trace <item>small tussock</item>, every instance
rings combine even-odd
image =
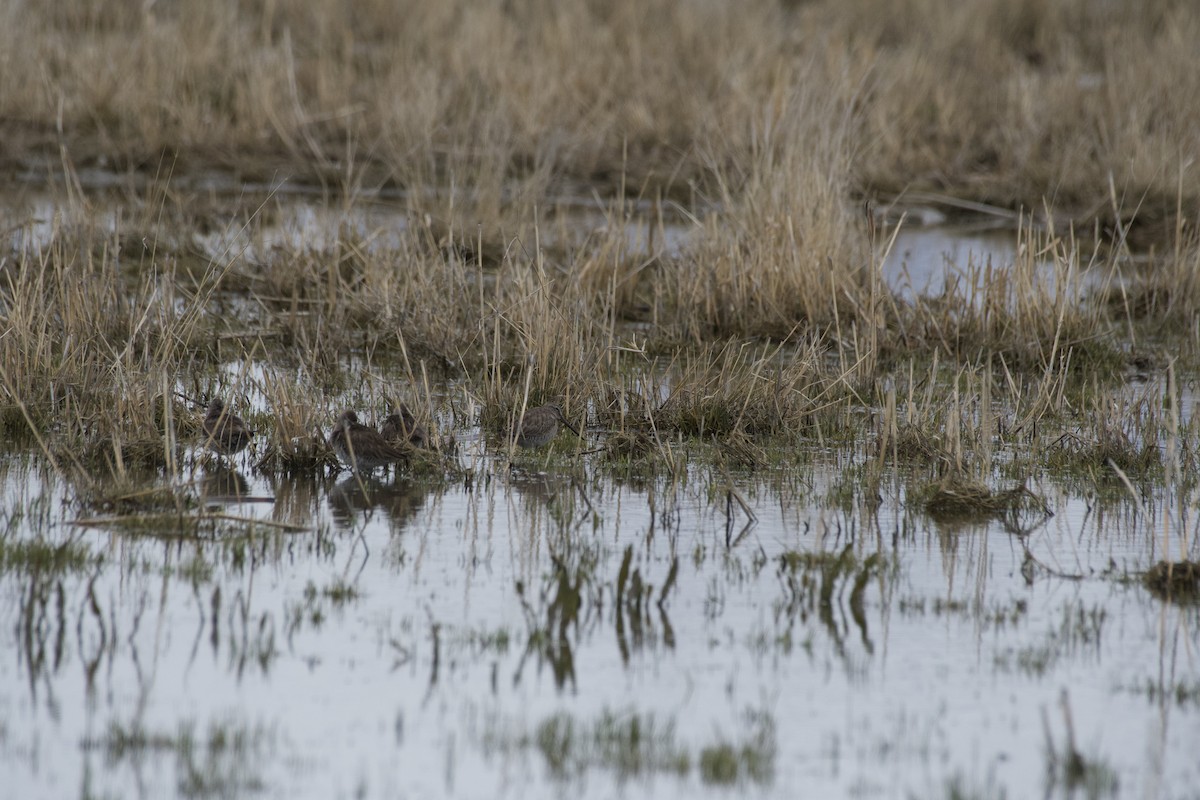
[[[406,467],[400,469],[405,473],[414,477],[420,477],[450,479],[466,478],[468,474],[456,457],[457,445],[452,438],[444,450],[410,447],[409,458]]]
[[[1121,325],[1093,303],[1086,302],[1088,269],[1074,241],[1023,223],[1017,232],[1017,257],[1004,267],[970,258],[947,273],[941,294],[919,298],[898,317],[903,337],[885,336],[880,348],[890,353],[893,348],[911,349],[914,344],[967,358],[985,351],[1014,371],[1036,372],[1050,366],[1076,376],[1119,372],[1127,359],[1116,341]]]
[[[64,443],[57,455],[60,459],[75,454],[79,456],[84,465],[92,466],[103,465],[109,474],[118,474],[126,468],[158,469],[167,466],[167,455],[161,437],[129,439],[123,440],[109,436],[103,436],[86,443],[81,450],[74,449],[69,441]]]
[[[22,408],[14,403],[0,405],[0,433],[11,448],[18,443],[22,445],[35,443],[37,439],[33,436]],[[44,415],[44,411],[38,410],[36,414]],[[39,423],[38,419],[34,419],[35,425]]]
[[[859,560],[852,547],[848,545],[839,551],[821,551],[815,552],[788,550],[781,554],[778,558],[781,571],[787,573],[804,573],[813,572],[836,576],[856,570],[859,566]]]
[[[273,443],[268,446],[264,455],[253,467],[257,470],[282,472],[292,474],[317,473],[338,468],[340,461],[327,440],[323,435],[310,434],[293,438],[285,443]]]
[[[657,420],[660,426],[692,436],[721,435],[731,432],[737,423],[738,409],[728,398],[689,390],[681,390],[672,395],[659,410]]]
[[[445,220],[426,214],[419,222],[417,229],[421,235],[416,238],[426,257],[441,257],[452,263],[492,270],[498,269],[505,261],[508,251],[508,243],[499,229],[481,225],[469,231],[457,230]]]
[[[984,517],[997,513],[1001,508],[995,495],[984,485],[961,477],[950,477],[929,488],[927,497],[924,502],[924,507],[929,514],[939,518]]]
[[[992,517],[1012,517],[1033,504],[1045,513],[1045,507],[1038,498],[1023,485],[1009,490],[994,493],[982,484],[961,476],[949,476],[927,488],[924,494],[923,504],[926,512],[936,519],[947,520],[981,519]]]
[[[605,442],[604,457],[608,462],[636,462],[652,459],[656,448],[656,443],[651,433],[641,428],[629,428],[631,429],[616,432],[610,435]]]
[[[487,751],[506,753],[529,751],[539,752],[550,774],[556,778],[581,778],[593,769],[611,772],[621,781],[658,776],[674,776],[685,780],[697,767],[701,782],[709,785],[729,786],[751,782],[767,786],[774,780],[777,751],[776,723],[766,712],[748,712],[743,734],[735,740],[722,739],[700,748],[698,756],[685,744],[676,740],[676,721],[633,711],[617,712],[605,709],[596,719],[580,719],[562,712],[548,717],[530,731],[495,728],[485,733],[484,746]]]
[[[1151,268],[1137,271],[1128,282],[1113,287],[1100,298],[1115,315],[1127,315],[1133,319],[1147,321],[1159,328],[1165,325],[1175,329],[1186,329],[1200,309],[1200,233],[1194,228],[1186,234],[1181,224],[1175,235],[1173,251],[1156,261]]]
[[[1161,561],[1152,567],[1142,578],[1147,589],[1159,599],[1189,604],[1200,603],[1200,562],[1190,561],[1171,562]]]
[[[758,447],[749,436],[739,430],[734,430],[718,441],[718,450],[721,461],[732,466],[753,469],[761,466],[767,462],[767,455],[762,448]]]
[[[845,391],[844,382],[832,381],[826,374],[819,349],[812,343],[789,343],[773,346],[752,346],[736,342],[727,342],[681,354],[661,380],[661,385],[651,387],[649,397],[666,396],[652,413],[657,429],[678,432],[688,436],[724,438],[738,431],[749,436],[799,433],[810,428],[814,416],[822,410],[837,406]]]
[[[917,426],[911,425],[904,425],[897,432],[894,444],[894,451],[898,460],[914,463],[928,464],[937,463],[949,463],[953,460],[940,441]]]
[[[42,433],[47,435],[47,445],[60,464],[74,463],[90,472],[103,472],[118,476],[130,469],[158,470],[171,467],[177,455],[175,445],[201,438],[200,417],[185,404],[148,390],[144,385],[128,391],[113,391],[111,387],[94,387],[86,392],[72,393],[66,412],[49,415]],[[38,425],[47,408],[54,409],[53,404],[30,415],[33,424]]]
[[[723,743],[705,748],[700,752],[699,771],[704,784],[730,786],[748,778],[759,784],[768,783],[773,773],[773,751],[765,754],[748,744],[738,747],[728,743]]]
[[[642,392],[635,388],[629,388],[608,386],[599,388],[594,399],[594,413],[597,424],[613,429],[623,430],[628,427],[642,425],[656,404]]]
[[[114,720],[105,731],[85,736],[79,745],[84,751],[98,753],[110,764],[139,764],[151,760],[168,765],[167,755],[175,756],[179,794],[190,797],[229,797],[262,794],[266,785],[259,771],[276,750],[275,733],[269,729],[233,723],[210,723],[207,730],[201,730],[194,721],[182,721],[175,730],[145,728],[138,721],[127,724]]]
[[[1122,475],[1134,480],[1144,479],[1162,467],[1162,456],[1157,446],[1152,441],[1139,445],[1123,432],[1104,425],[1094,440],[1085,441],[1075,437],[1068,437],[1057,447],[1049,450],[1046,456],[1046,464],[1049,469],[1057,471],[1076,471],[1107,479],[1118,480]]]
[[[624,778],[660,773],[686,775],[691,766],[688,751],[676,742],[674,722],[664,723],[650,714],[622,714],[606,711],[599,718],[590,724],[561,713],[548,718],[539,725],[530,742],[521,741],[521,745],[533,745],[540,751],[551,772],[558,776],[578,775],[593,767],[607,769]]]
[[[291,438],[287,443],[274,442],[267,447],[265,453],[254,465],[254,470],[295,475],[333,473],[340,472],[344,467],[324,434],[313,433]],[[457,446],[452,437],[444,449],[417,448],[407,442],[398,441],[393,443],[406,452],[407,458],[396,468],[401,472],[417,477],[441,476],[447,478],[461,477],[465,474],[456,457]]]

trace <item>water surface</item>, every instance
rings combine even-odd
[[[879,502],[841,502],[844,458],[819,453],[790,468],[735,480],[755,523],[709,478],[623,482],[602,477],[588,459],[532,460],[513,472],[481,449],[473,482],[432,489],[406,477],[274,479],[188,457],[182,480],[196,482],[209,507],[232,516],[304,526],[296,531],[232,521],[184,532],[168,521],[136,528],[97,521],[79,525],[72,490],[33,458],[8,457],[0,484],[8,513],[5,552],[27,543],[70,544],[88,557],[85,563],[39,569],[7,559],[0,576],[4,660],[0,672],[0,755],[10,796],[529,797],[691,796],[729,791],[700,761],[723,745],[757,758],[734,774],[734,785],[755,796],[927,796],[944,794],[949,781],[986,793],[1032,796],[1047,790],[1047,748],[1066,746],[1065,696],[1080,751],[1111,768],[1123,796],[1186,796],[1197,781],[1200,727],[1197,613],[1154,599],[1139,583],[1116,579],[1180,549],[1178,508],[1096,505],[1051,486],[1038,486],[1054,516],[1032,516],[1023,535],[997,522],[938,523],[908,502],[903,478],[886,482]],[[625,551],[641,581],[653,587],[635,610],[626,579],[620,608],[616,596]],[[625,731],[625,756],[590,744],[600,729]],[[847,556],[839,569],[804,567],[798,558]],[[1147,688],[1191,686],[1190,701]],[[649,740],[629,746],[630,723]],[[678,575],[660,604],[673,563]]]

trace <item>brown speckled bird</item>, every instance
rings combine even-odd
[[[205,436],[205,444],[216,453],[225,456],[232,456],[245,448],[255,434],[239,416],[227,411],[223,400],[219,398],[212,398],[202,425]]]
[[[351,410],[347,410],[342,413],[330,435],[330,443],[341,460],[355,471],[366,472],[407,459],[409,454],[407,450],[387,440],[376,430],[360,423],[357,414]]]
[[[527,409],[518,427],[516,441],[517,445],[525,449],[544,446],[554,439],[558,432],[558,427],[560,423],[577,436],[584,438],[565,418],[560,405],[556,403],[550,403],[543,406]]]
[[[417,421],[405,404],[401,403],[391,403],[392,412],[384,421],[380,429],[381,434],[385,440],[396,442],[406,442],[418,448],[423,448],[427,446],[428,440],[427,432]]]

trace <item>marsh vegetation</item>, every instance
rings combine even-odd
[[[1197,353],[1200,311],[1200,10],[1181,0],[747,2],[244,2],[75,0],[0,8],[0,166],[5,181],[0,268],[0,648],[14,656],[0,672],[0,765],[24,795],[101,796],[679,796],[744,791],[772,796],[1183,796],[1195,791],[1195,743],[1200,735]],[[350,473],[329,440],[343,411],[376,428],[402,402],[412,417],[382,463]],[[256,434],[207,451],[205,411],[219,399]],[[552,404],[566,434],[520,438],[521,421]],[[944,259],[932,236],[973,244]]]

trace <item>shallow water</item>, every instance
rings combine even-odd
[[[997,228],[993,220],[982,223],[941,223],[933,225],[916,225],[903,227],[897,234],[892,248],[888,250],[882,264],[882,273],[887,285],[902,298],[911,300],[919,296],[935,296],[944,290],[947,274],[965,268],[969,264],[1000,269],[1010,269],[1017,254],[1017,236],[1011,228]]]
[[[138,487],[171,484],[216,516],[197,529],[179,524],[178,510],[124,522],[82,504],[83,487],[63,481],[36,452],[0,455],[0,661],[0,797],[614,797],[762,796],[773,797],[1087,796],[1048,766],[1073,735],[1096,796],[1186,797],[1200,785],[1200,611],[1156,600],[1133,576],[1163,558],[1199,558],[1194,495],[1156,485],[1138,502],[1064,480],[1029,483],[1050,510],[1012,520],[936,521],[912,497],[905,471],[887,472],[877,499],[859,477],[869,442],[845,450],[796,452],[792,462],[728,478],[697,456],[682,477],[614,477],[595,454],[575,456],[565,435],[553,459],[524,453],[514,472],[478,429],[458,429],[465,480],[436,488],[406,477],[293,479],[257,474],[252,451],[225,467],[187,446],[179,476],[144,475]],[[322,247],[343,223],[389,248],[405,219],[385,202],[340,212],[290,196],[269,226],[213,232],[192,243],[211,255],[273,247]],[[883,268],[888,283],[906,297],[938,291],[947,269],[1012,263],[1016,235],[942,226],[904,228]],[[14,246],[54,234],[57,208],[33,204],[14,214]],[[223,385],[265,386],[261,365],[228,364]],[[632,247],[650,246],[649,221],[636,215],[621,222]],[[689,228],[676,224],[655,234],[666,253],[686,247]],[[1162,408],[1157,378],[1130,389]],[[1182,425],[1193,416],[1193,386],[1183,383]]]
[[[278,246],[294,252],[329,250],[346,229],[354,232],[368,248],[395,251],[411,223],[405,208],[405,192],[380,192],[345,205],[327,203],[316,189],[281,182],[273,186],[235,184],[216,174],[193,182],[191,189],[231,198],[255,210],[253,224],[239,218],[176,243],[223,264],[231,260],[256,261]],[[963,272],[970,264],[980,268],[1010,269],[1018,252],[1018,235],[1012,221],[991,216],[957,217],[952,221],[932,208],[914,207],[909,214],[880,229],[881,277],[904,300],[940,294],[949,276]],[[580,196],[562,196],[553,201],[556,214],[566,220],[565,228],[543,229],[539,234],[543,243],[570,246],[570,240],[617,223],[631,251],[673,257],[686,251],[696,227],[683,215],[630,201],[627,216],[614,223],[606,206],[596,199]],[[53,238],[58,227],[78,221],[58,198],[34,186],[0,201],[0,216],[10,221],[13,247],[40,247]],[[107,209],[111,228],[132,216],[127,201],[120,196],[93,196],[93,208],[77,209],[78,215],[93,219],[96,209]],[[119,187],[118,176],[99,171],[80,176],[83,186],[96,190]],[[472,239],[474,231],[455,231],[456,238]]]
[[[1122,796],[1187,796],[1200,778],[1194,747],[1200,739],[1200,619],[1119,578],[1178,550],[1195,514],[1165,503],[1092,505],[1052,486],[1034,486],[1055,514],[1024,519],[1033,567],[1015,534],[997,522],[937,523],[908,502],[904,480],[885,481],[879,503],[839,502],[848,456],[816,453],[784,471],[734,479],[757,521],[753,523],[700,468],[686,481],[621,482],[599,476],[591,456],[542,462],[527,455],[512,473],[474,437],[474,481],[432,491],[406,478],[283,480],[227,469],[189,453],[184,476],[208,495],[206,506],[235,516],[304,525],[297,533],[234,522],[185,535],[169,520],[135,531],[100,522],[77,526],[74,493],[34,458],[8,458],[0,485],[8,515],[3,547],[35,540],[75,543],[100,563],[41,570],[9,561],[1,570],[0,762],[9,796],[524,797],[681,797],[730,791],[700,764],[705,748],[749,746],[761,766],[737,774],[738,793],[769,796],[943,796],[950,781],[973,791],[1023,797],[1047,792],[1047,732],[1060,752],[1067,742],[1064,692],[1079,751],[1114,772]],[[651,593],[639,609],[615,599],[625,549]],[[644,735],[616,756],[588,743],[599,728],[632,729]],[[785,553],[838,554],[850,548],[845,570],[806,569]],[[1147,686],[1190,687],[1190,700],[1147,693]],[[660,606],[657,601],[677,558],[678,576]],[[573,724],[573,746],[550,734]]]

